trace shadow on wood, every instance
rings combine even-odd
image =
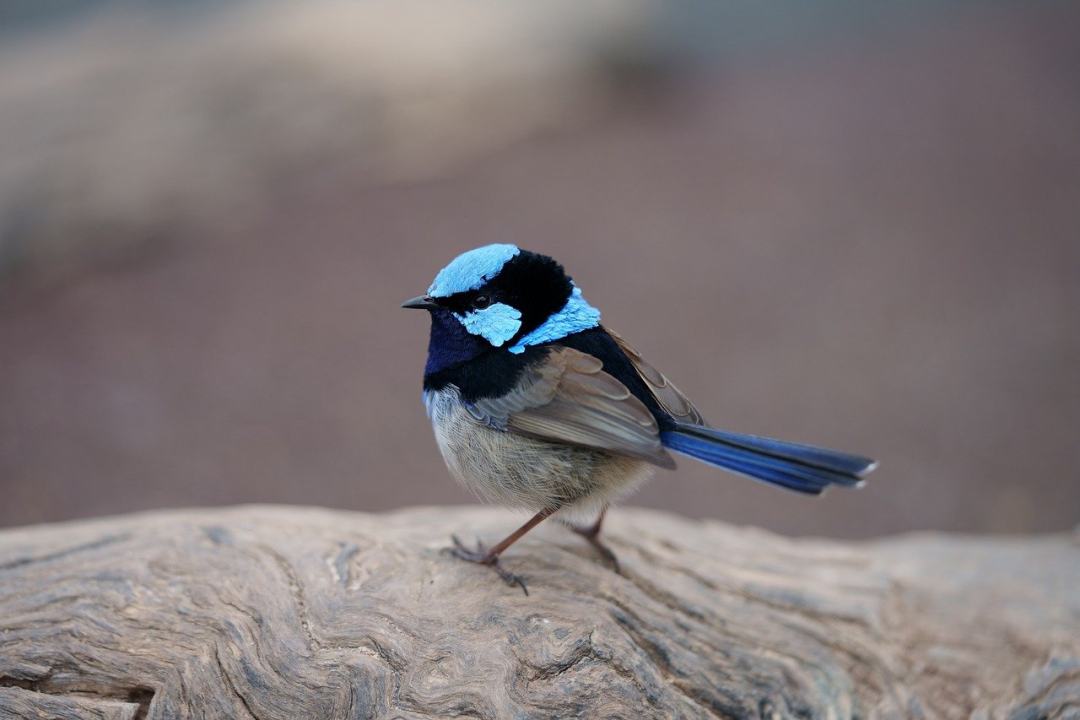
[[[281,719],[481,717],[486,718],[776,718],[925,717],[1035,718],[1076,717],[1080,709],[1080,543],[1075,535],[1009,539],[921,535],[863,544],[789,540],[760,531],[631,509],[612,513],[608,537],[623,566],[618,576],[581,539],[554,523],[514,546],[503,562],[530,581],[530,597],[501,583],[489,569],[455,560],[444,552],[451,532],[496,539],[516,524],[509,513],[475,508],[425,508],[378,516],[300,508],[251,507],[225,510],[165,512],[0,532],[0,717],[121,718],[223,717]]]

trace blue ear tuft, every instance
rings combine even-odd
[[[520,339],[509,349],[511,353],[520,354],[528,347],[560,339],[572,334],[599,326],[600,311],[588,303],[584,298],[580,289],[574,286],[571,295],[562,309],[552,315],[541,325]]]
[[[456,316],[469,333],[482,337],[495,347],[500,347],[517,333],[521,326],[521,312],[512,306],[502,303],[496,303],[481,310],[477,310]]]
[[[459,255],[438,273],[427,293],[432,297],[447,297],[455,294],[477,289],[500,272],[505,264],[520,252],[519,248],[511,244],[492,244],[474,249]]]

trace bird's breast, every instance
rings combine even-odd
[[[461,400],[457,388],[451,385],[439,390],[424,391],[424,399],[439,449],[450,472],[462,484],[483,501],[531,510],[577,506],[588,512],[637,486],[651,474],[652,467],[644,462],[598,450],[536,439],[492,428],[476,419]]]

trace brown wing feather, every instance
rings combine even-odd
[[[700,413],[684,394],[664,375],[645,360],[639,352],[615,332],[605,327],[604,329],[616,342],[632,363],[638,374],[646,384],[659,404],[678,421],[700,425],[706,424]]]
[[[641,459],[665,468],[674,468],[674,461],[661,444],[657,424],[650,411],[619,381],[603,371],[603,363],[598,359],[573,348],[554,348],[540,364],[529,369],[516,390],[498,398],[482,399],[474,403],[474,414],[506,430],[537,438],[604,450]]]

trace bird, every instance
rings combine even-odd
[[[507,243],[495,243],[461,253],[438,272],[425,294],[402,302],[402,308],[427,310],[431,320],[422,396],[442,456],[451,474],[481,500],[534,513],[528,521],[495,545],[468,547],[454,534],[449,551],[458,558],[492,568],[508,584],[529,593],[524,578],[505,569],[499,559],[508,548],[545,519],[555,516],[585,538],[618,573],[618,560],[600,536],[607,509],[644,483],[656,469],[675,469],[673,453],[795,492],[817,495],[830,486],[858,487],[877,464],[869,458],[809,445],[714,429],[681,391],[616,332],[601,324],[601,315],[556,259]]]

